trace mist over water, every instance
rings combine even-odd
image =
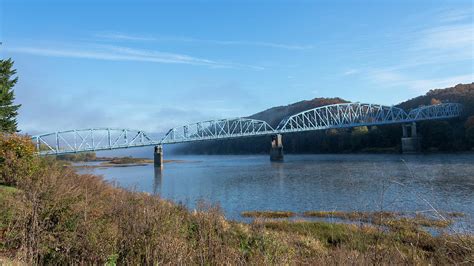
[[[201,200],[220,205],[227,218],[241,220],[240,213],[249,210],[287,210],[297,212],[316,210],[368,211],[375,210],[432,212],[432,207],[440,211],[461,212],[467,214],[458,225],[465,230],[474,231],[472,220],[474,216],[474,154],[399,155],[285,155],[285,163],[271,163],[268,155],[188,156],[165,155],[166,159],[185,161],[166,163],[162,170],[153,168],[153,165],[126,167],[82,169],[81,172],[90,172],[104,176],[105,180],[117,182],[122,187],[158,194],[164,198],[182,203],[191,208],[195,208],[197,201]]]

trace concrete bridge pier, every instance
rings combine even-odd
[[[421,139],[417,134],[417,130],[415,121],[410,124],[403,124],[402,127],[403,132],[403,136],[401,140],[402,146],[402,153],[419,153],[421,150]]]
[[[158,145],[154,147],[154,166],[157,168],[161,168],[163,165],[163,150],[162,145]]]
[[[279,162],[283,161],[284,156],[283,153],[282,136],[281,134],[277,134],[273,136],[272,137],[270,155],[270,160],[272,161]]]

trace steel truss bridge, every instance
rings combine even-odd
[[[103,128],[77,129],[37,135],[32,137],[39,155],[58,155],[72,153],[107,150],[180,143],[209,140],[227,139],[291,133],[297,132],[356,127],[361,126],[371,126],[393,124],[403,124],[421,121],[454,118],[460,116],[463,107],[456,103],[446,103],[420,107],[407,112],[400,108],[375,104],[353,103],[343,103],[318,107],[292,115],[282,120],[276,129],[271,126],[265,121],[246,118],[221,119],[198,122],[170,129],[162,139],[156,140],[142,130]]]

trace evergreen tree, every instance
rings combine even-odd
[[[13,103],[15,98],[13,89],[19,77],[12,78],[16,74],[16,70],[12,68],[14,62],[10,59],[5,60],[0,58],[0,132],[5,132],[12,133],[17,132],[17,123],[16,118],[20,105],[14,105]]]

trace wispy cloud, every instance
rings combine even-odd
[[[123,33],[100,33],[95,35],[98,37],[111,40],[126,41],[145,41],[168,42],[174,42],[195,43],[216,45],[231,46],[257,46],[261,47],[282,49],[291,50],[302,50],[313,49],[315,45],[310,45],[290,44],[274,42],[257,41],[241,40],[225,40],[205,39],[185,37],[177,37],[163,36],[157,37],[145,36],[131,35]]]
[[[449,76],[440,78],[428,79],[417,79],[408,81],[409,85],[414,89],[418,91],[423,92],[429,89],[444,88],[453,86],[462,83],[470,83],[474,82],[474,74],[464,74],[466,75],[461,75]]]
[[[257,46],[275,48],[291,50],[302,50],[311,49],[315,47],[312,45],[306,45],[290,44],[276,43],[272,42],[250,41],[238,41],[226,40],[228,41],[222,40],[209,40],[199,39],[187,38],[189,39],[185,39],[189,42],[198,42],[215,44],[224,45],[236,45],[253,46]]]
[[[383,84],[384,87],[404,87],[409,89],[416,93],[423,93],[431,89],[442,88],[453,86],[460,83],[469,83],[474,82],[474,73],[470,73],[458,75],[450,75],[442,77],[430,78],[418,78],[408,74],[404,74],[400,72],[388,69],[379,69],[377,70],[372,70],[367,72],[365,77],[371,82],[378,84]]]
[[[472,19],[473,15],[472,10],[468,9],[447,9],[449,10],[444,9],[446,10],[441,10],[439,15],[440,19],[441,22],[446,23],[463,21],[465,20]]]
[[[462,51],[469,50],[472,54],[472,48],[474,44],[474,26],[470,23],[464,23],[466,24],[447,25],[431,28],[425,30],[420,32],[420,39],[418,43],[418,48],[423,49],[432,49],[453,50],[457,50],[461,49]]]
[[[359,73],[359,70],[357,69],[350,69],[346,71],[342,74],[345,75],[350,75]]]
[[[103,46],[98,46],[64,47],[60,46],[56,47],[47,46],[49,47],[14,46],[12,47],[8,46],[4,47],[4,51],[12,53],[20,53],[41,56],[90,59],[118,61],[133,61],[159,63],[172,64],[179,64],[196,65],[220,68],[244,68],[256,70],[262,70],[263,68],[259,66],[248,65],[229,62],[225,62],[195,57],[183,54],[170,53],[150,50],[145,50],[119,46]]]
[[[94,35],[97,37],[107,39],[121,40],[128,41],[154,41],[157,39],[156,38],[145,36],[132,35],[114,32],[109,32],[107,33],[98,33]]]
[[[444,11],[438,12],[434,23],[421,28],[411,27],[404,29],[404,34],[400,33],[393,49],[397,49],[400,54],[399,60],[375,64],[349,69],[342,74],[347,75],[355,75],[371,82],[382,88],[391,87],[400,87],[409,89],[417,93],[424,92],[430,89],[447,87],[462,83],[470,83],[474,81],[474,68],[469,68],[453,71],[452,64],[464,64],[474,61],[474,28],[472,24],[472,13],[462,10]],[[450,73],[445,75],[434,76],[433,73]],[[425,69],[432,69],[431,73],[426,73]]]

